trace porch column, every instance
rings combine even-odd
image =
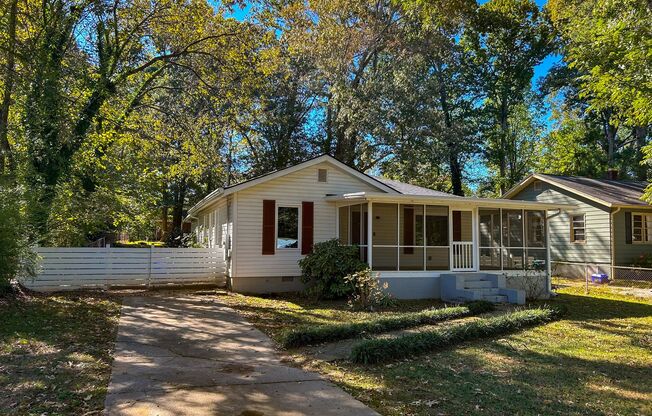
[[[479,229],[480,225],[479,212],[479,207],[475,207],[472,212],[473,219],[472,220],[472,233],[473,255],[472,254],[473,262],[473,267],[475,271],[479,271],[479,264],[480,260],[479,251]]]
[[[550,244],[549,227],[548,212],[546,209],[544,218],[545,224],[545,233],[546,255],[546,261],[547,283],[548,293],[552,293],[551,280],[551,267]]]
[[[367,215],[368,213],[367,222],[367,249],[368,265],[371,270],[372,268],[372,261],[373,229],[372,230],[373,222],[373,218],[372,203],[370,200],[368,203]]]

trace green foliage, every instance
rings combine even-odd
[[[118,241],[113,244],[113,247],[120,248],[139,248],[160,247],[166,247],[165,242],[155,241]]]
[[[386,281],[381,287],[379,280],[368,267],[360,271],[348,275],[344,277],[344,281],[352,286],[352,292],[349,296],[348,304],[355,309],[372,310],[376,307],[381,306],[387,306],[391,305],[393,300],[387,292],[389,286]]]
[[[285,348],[289,348],[335,341],[343,339],[358,337],[368,334],[380,333],[431,324],[492,311],[494,307],[492,303],[481,301],[469,303],[463,306],[424,310],[419,312],[407,313],[396,316],[380,318],[344,324],[334,324],[313,326],[291,329],[282,335],[282,343]]]
[[[29,278],[35,274],[36,266],[36,257],[30,248],[32,243],[30,239],[31,232],[24,218],[24,208],[21,204],[23,191],[18,188],[0,184],[0,294],[9,290],[11,280],[17,277]]]
[[[552,321],[560,317],[560,311],[553,309],[543,308],[518,311],[495,317],[483,319],[451,327],[405,335],[395,338],[366,340],[354,346],[351,352],[351,360],[357,363],[372,364],[409,357],[454,345],[465,341],[507,334],[528,327]]]
[[[342,245],[337,238],[323,242],[319,242],[314,245],[312,252],[299,261],[299,265],[302,271],[302,281],[308,285],[308,291],[321,297],[328,299],[345,297],[353,291],[352,285],[345,280],[345,276],[361,271],[367,267],[365,263],[360,260],[360,248],[356,246],[350,246]]]

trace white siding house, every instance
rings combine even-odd
[[[445,274],[466,272],[480,276],[482,272],[504,275],[520,270],[538,262],[547,263],[546,210],[568,208],[565,204],[460,197],[387,179],[370,176],[349,167],[330,156],[323,155],[300,164],[229,187],[218,189],[189,210],[187,221],[191,221],[199,242],[209,247],[223,247],[228,263],[229,284],[234,291],[263,293],[301,290],[299,260],[310,251],[315,242],[338,238],[342,243],[359,246],[362,259],[386,281],[390,281],[390,291],[402,298],[440,297],[439,277]],[[494,246],[480,250],[481,234],[488,229],[483,222],[487,212],[501,213],[503,209],[515,218],[521,218],[521,229],[499,230],[514,236],[521,246],[504,248],[500,240],[492,239]],[[530,235],[539,236],[537,242],[531,243]],[[496,217],[496,227],[502,227],[500,218]],[[501,298],[497,288],[492,293]]]

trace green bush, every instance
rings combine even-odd
[[[354,346],[351,352],[351,360],[356,363],[371,364],[413,356],[454,345],[465,341],[510,333],[526,327],[530,327],[557,319],[562,314],[559,310],[544,308],[523,310],[496,317],[484,319],[450,327],[412,334],[390,339],[375,339],[364,341]]]
[[[10,281],[14,278],[34,276],[36,267],[36,256],[31,249],[30,230],[25,219],[23,206],[24,199],[21,189],[0,184],[0,295],[11,291]]]
[[[323,298],[330,299],[345,297],[354,291],[352,285],[344,280],[345,276],[355,273],[367,267],[360,259],[358,246],[346,246],[341,244],[337,238],[315,244],[311,253],[299,261],[299,265],[302,271],[302,281],[307,284],[309,292]]]
[[[334,341],[356,337],[366,334],[380,333],[408,328],[474,315],[494,310],[494,305],[488,302],[480,301],[470,303],[464,306],[433,309],[390,317],[385,317],[367,321],[354,323],[311,326],[290,330],[283,334],[282,339],[283,346],[288,348]]]

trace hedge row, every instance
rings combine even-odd
[[[418,312],[403,314],[399,316],[380,318],[368,321],[355,323],[309,326],[290,330],[283,335],[281,343],[286,348],[296,347],[334,341],[361,336],[362,334],[380,333],[407,328],[474,315],[494,310],[493,304],[484,301],[470,302],[463,306],[426,310]]]
[[[504,315],[480,320],[445,328],[422,332],[389,339],[375,339],[364,341],[354,346],[351,352],[351,360],[356,363],[371,364],[408,357],[453,345],[470,340],[500,335],[516,331],[522,328],[528,327],[555,320],[562,314],[559,310],[544,308],[537,308],[518,311]]]

